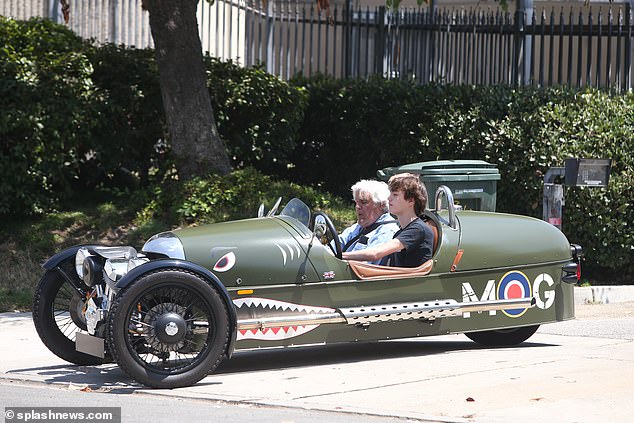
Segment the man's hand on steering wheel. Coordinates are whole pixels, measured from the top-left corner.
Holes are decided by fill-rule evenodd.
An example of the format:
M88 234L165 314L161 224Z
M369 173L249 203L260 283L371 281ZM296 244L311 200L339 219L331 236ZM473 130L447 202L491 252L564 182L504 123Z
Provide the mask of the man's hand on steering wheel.
M317 217L322 217L324 221L325 225L325 233L324 233L326 240L325 245L327 245L338 259L342 259L342 245L336 230L332 221L325 213L320 211L317 211L312 214L311 218L310 227L315 231L315 225Z

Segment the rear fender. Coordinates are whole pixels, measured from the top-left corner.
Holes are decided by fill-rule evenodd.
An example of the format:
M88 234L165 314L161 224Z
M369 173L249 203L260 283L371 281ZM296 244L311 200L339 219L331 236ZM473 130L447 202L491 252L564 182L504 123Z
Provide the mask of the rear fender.
M129 272L118 281L115 288L119 290L124 288L143 275L157 270L169 268L186 270L190 272L194 273L203 278L220 293L224 300L229 314L229 321L231 337L227 347L226 353L227 357L231 357L235 346L237 331L237 317L235 307L225 287L218 278L218 277L207 269L191 262L175 259L160 259L151 261L136 267Z

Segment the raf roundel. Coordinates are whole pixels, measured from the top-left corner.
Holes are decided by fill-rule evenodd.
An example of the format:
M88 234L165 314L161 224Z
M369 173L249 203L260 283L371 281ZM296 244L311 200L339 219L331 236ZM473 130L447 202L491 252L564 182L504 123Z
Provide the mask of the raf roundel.
M519 271L510 271L502 277L498 285L497 294L498 299L507 299L530 298L532 294L530 282L525 274ZM509 309L503 310L503 313L510 317L516 318L521 316L526 312L527 308L519 308L517 309Z

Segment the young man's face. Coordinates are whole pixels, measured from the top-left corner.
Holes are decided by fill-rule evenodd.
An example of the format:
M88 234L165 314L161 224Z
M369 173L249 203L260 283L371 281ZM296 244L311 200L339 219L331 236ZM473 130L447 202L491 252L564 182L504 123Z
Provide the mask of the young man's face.
M365 228L373 224L383 213L383 211L380 206L374 203L370 194L368 193L360 192L354 197L355 207L355 211L357 215L357 220L359 225Z
M414 201L412 199L408 200L405 199L403 191L399 190L394 190L396 191L391 191L389 199L389 212L395 215L400 215L409 209L413 208Z

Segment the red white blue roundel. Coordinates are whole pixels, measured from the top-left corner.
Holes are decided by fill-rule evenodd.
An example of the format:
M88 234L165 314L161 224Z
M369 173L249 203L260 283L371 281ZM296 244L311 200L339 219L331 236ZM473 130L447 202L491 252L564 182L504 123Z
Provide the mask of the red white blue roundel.
M531 298L532 294L530 283L526 275L519 271L510 271L503 276L498 285L497 294L498 299L508 299ZM516 309L507 309L502 311L508 316L514 318L521 316L526 312L527 308L520 308Z

